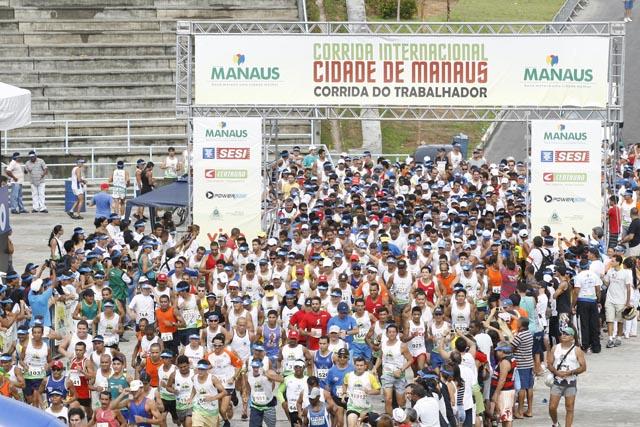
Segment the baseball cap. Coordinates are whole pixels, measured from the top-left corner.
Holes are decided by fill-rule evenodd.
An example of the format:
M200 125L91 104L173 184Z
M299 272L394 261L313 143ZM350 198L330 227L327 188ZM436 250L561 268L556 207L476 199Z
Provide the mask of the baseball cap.
M57 368L62 370L64 366L62 361L60 360L56 360L52 362L52 368Z
M316 399L320 397L321 396L321 392L319 388L317 387L313 387L309 393L309 399Z
M348 313L349 309L349 307L346 302L343 301L338 304L337 309L339 313Z
M160 273L159 275L158 273L156 280L159 281L163 282L168 280L168 276L164 273Z
M93 337L92 342L104 342L104 339L102 335L95 335L97 336Z
M288 339L296 340L299 338L299 334L298 331L294 330L290 330L288 333Z
M139 390L143 387L143 385L142 381L138 380L134 380L130 383L130 387L129 387L131 391L135 392Z
M254 359L251 363L251 367L254 368L259 368L263 367L263 362L260 360Z
M406 419L407 418L405 410L399 407L395 407L392 412L393 418L394 421L398 423L403 423Z
M305 367L306 365L304 360L298 359L294 361L293 364L294 367Z
M332 325L329 329L328 333L339 333L340 331L340 327L337 325Z
M169 350L165 350L167 351L163 351L160 355L161 358L172 358L173 356L173 352Z
M575 330L571 327L566 327L561 330L561 332L564 334L572 336L575 336Z

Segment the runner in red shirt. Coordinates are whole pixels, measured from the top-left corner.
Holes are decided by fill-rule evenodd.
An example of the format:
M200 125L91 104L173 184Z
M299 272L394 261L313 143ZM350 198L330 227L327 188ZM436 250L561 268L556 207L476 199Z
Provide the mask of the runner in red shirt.
M377 282L372 282L369 287L370 294L365 298L365 310L374 315L377 319L378 312L378 308L387 305L389 302L384 300L382 295L379 292L379 286Z
M311 309L311 298L306 298L303 308L299 310L290 317L288 330L295 330L299 331L302 329L301 325L303 320ZM307 340L306 337L299 334L297 339L299 344L305 345Z
M310 350L319 350L319 338L322 336L327 334L327 324L331 316L327 311L320 311L321 301L319 297L313 297L311 300L311 311L308 311L300 323L299 328L300 335L308 338L308 343L307 348Z

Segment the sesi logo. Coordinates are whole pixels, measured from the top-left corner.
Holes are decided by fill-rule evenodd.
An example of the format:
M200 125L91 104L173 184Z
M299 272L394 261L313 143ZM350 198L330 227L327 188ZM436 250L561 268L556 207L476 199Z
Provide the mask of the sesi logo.
M589 162L589 151L585 150L559 150L555 152L555 162L576 163L585 163Z
M216 158L219 159L242 160L250 159L250 148L238 148L220 147L216 149Z

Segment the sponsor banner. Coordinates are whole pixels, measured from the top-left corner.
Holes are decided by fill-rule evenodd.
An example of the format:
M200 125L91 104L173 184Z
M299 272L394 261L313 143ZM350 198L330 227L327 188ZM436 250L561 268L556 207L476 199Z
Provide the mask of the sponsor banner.
M463 106L467 107L498 106L550 108L573 107L606 108L608 92L608 66L609 40L606 36L546 36L504 37L492 35L463 36L341 35L243 35L195 35L195 102L199 105L255 105L372 106Z
M601 148L604 135L600 121L541 121L531 121L531 179L530 188L532 229L537 233L543 225L550 225L554 238L559 231L564 235L572 235L572 229L588 234L594 226L601 225L602 219Z
M193 170L193 209L194 223L202 227L197 242L208 249L210 241L222 232L228 234L232 228L237 227L250 239L255 237L261 229L261 215L262 181L261 175L262 155L262 121L258 118L193 118L193 151L195 160Z

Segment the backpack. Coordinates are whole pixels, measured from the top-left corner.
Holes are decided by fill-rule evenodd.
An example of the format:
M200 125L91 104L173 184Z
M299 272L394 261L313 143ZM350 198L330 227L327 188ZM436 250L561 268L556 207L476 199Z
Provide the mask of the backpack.
M542 260L539 268L536 270L534 275L537 281L543 281L544 270L549 266L553 264L553 258L551 252L552 251L548 251L546 256L542 248L535 248L539 250L542 256Z

